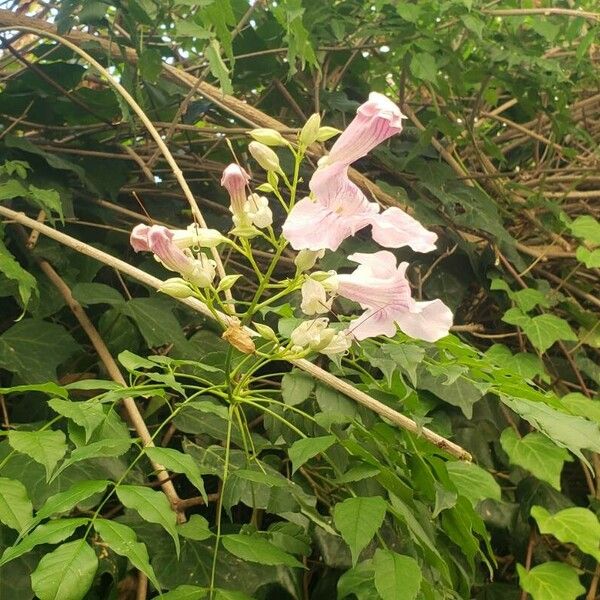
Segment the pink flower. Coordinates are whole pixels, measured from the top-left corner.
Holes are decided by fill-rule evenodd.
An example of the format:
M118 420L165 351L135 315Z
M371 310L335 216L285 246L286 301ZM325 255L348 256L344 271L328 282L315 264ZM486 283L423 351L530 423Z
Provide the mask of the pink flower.
M131 245L136 252L149 251L169 270L180 273L183 278L200 287L207 287L213 281L215 274L214 261L207 258L204 254L200 254L198 258L194 258L188 250L185 251L178 247L174 239L177 232L158 225L149 226L140 224L133 229L130 237Z
M334 144L329 155L320 161L320 166L311 179L309 186L315 199L305 198L300 200L290 212L283 227L283 233L294 249L316 250L325 249L336 250L343 240L371 224L373 239L382 246L396 248L408 245L415 251L426 252L435 249L436 234L428 231L417 221L397 207L389 208L380 213L379 204L369 201L362 192L348 177L348 168L351 163L364 156L377 145L393 135L401 131L403 115L395 104L383 95L374 92L369 95L369 100L359 107L355 118Z
M385 96L376 92L370 92L368 101L364 103L358 108L356 116L335 142L326 160L327 164L338 162L348 165L365 156L375 147L390 137L402 131L402 119L406 118L395 104Z
M237 164L233 163L226 167L222 174L221 185L226 188L230 196L230 210L235 215L242 215L244 212L244 205L246 201L246 187L251 178L246 171Z
M317 170L310 181L310 187L316 199L305 198L299 201L290 212L283 226L283 234L293 247L298 250L303 249L315 250L325 249L336 250L344 240L367 226L372 225L372 236L375 241L385 247L397 248L407 245L417 252L427 252L435 249L436 234L425 229L419 222L397 207L389 208L380 213L380 207L377 203L369 201L358 187L348 177L346 164L336 163Z
M357 340L362 340L380 335L391 337L395 335L397 326L409 336L431 342L435 341L447 335L452 324L452 314L449 308L438 299L427 302L419 302L412 299L410 287L404 273L409 263L403 262L398 266L394 255L387 251L380 251L372 254L356 253L347 257L360 265L350 274L338 275L338 294L359 304L365 311L361 316L351 322L349 330Z

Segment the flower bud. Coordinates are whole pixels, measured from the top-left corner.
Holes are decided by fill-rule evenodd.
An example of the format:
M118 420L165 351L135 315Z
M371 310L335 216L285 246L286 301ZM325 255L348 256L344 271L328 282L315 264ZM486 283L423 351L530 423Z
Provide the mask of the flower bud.
M260 323L254 323L254 327L261 337L267 340L272 341L278 342L277 336L275 332L272 328L267 325Z
M327 126L319 127L319 131L316 140L319 142L324 142L341 133L339 129L333 127Z
M312 268L320 258L324 256L326 250L320 250L316 251L305 249L299 251L294 260L294 262L299 272L303 272L308 270Z
M267 146L259 142L254 141L249 144L248 149L254 158L265 171L281 171L279 159L276 153Z
M315 113L309 118L299 134L299 142L305 146L309 146L317 140L319 135L321 118L319 114Z
M268 128L258 128L249 132L249 135L255 140L259 142L268 146L286 146L289 144L278 131Z
M234 163L226 167L222 174L221 185L226 188L230 196L231 204L230 209L234 215L243 212L243 205L246 199L246 187L251 178L242 167Z
M179 230L174 232L173 241L178 248L187 248L193 246L212 248L217 246L228 239L215 229L204 228L192 223L186 230Z
M158 289L159 291L175 298L186 298L192 296L193 292L187 282L181 278L169 278L162 283Z
M217 288L217 292L225 291L231 289L236 282L242 275L236 274L234 275L227 275L221 279Z

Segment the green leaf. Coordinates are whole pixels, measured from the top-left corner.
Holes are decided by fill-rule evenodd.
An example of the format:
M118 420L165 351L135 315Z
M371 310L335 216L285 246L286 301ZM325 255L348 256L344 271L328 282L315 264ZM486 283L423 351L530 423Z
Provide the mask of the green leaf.
M172 342L179 343L185 343L185 338L180 325L172 312L173 307L171 302L162 298L135 298L131 300L122 308L122 312L134 320L149 347L161 346Z
M23 538L17 545L7 548L4 552L0 560L0 566L13 560L29 552L38 545L45 544L56 544L63 541L72 535L77 528L89 522L89 518L62 519L52 520L47 523L40 525L30 533Z
M386 353L407 373L412 384L416 386L417 380L417 368L424 358L425 352L424 348L411 343L404 343L402 344L384 344L381 349Z
M557 562L546 562L528 571L520 565L516 565L521 588L532 596L532 600L575 600L585 591L574 568L566 564Z
M171 536L174 542L177 554L179 556L180 546L176 526L176 514L172 509L168 500L164 493L141 486L127 485L122 485L117 488L117 495L122 504L128 508L136 510L144 520L161 525Z
M560 492L560 476L565 460L570 462L571 458L567 450L556 445L548 437L535 431L520 438L510 426L502 432L500 439L502 447L509 457L511 463L519 466L529 471L539 479L547 482Z
M415 23L418 19L421 13L421 9L418 4L414 4L407 2L400 2L396 4L396 11L399 16L404 20L408 22Z
M208 592L205 588L189 585L182 585L164 594L160 598L160 600L204 600L207 596Z
M200 39L210 39L214 37L214 33L190 20L181 20L176 23L175 28L175 35L183 37L194 37Z
M600 248L591 251L581 245L576 252L576 257L580 262L584 263L587 268L596 268L600 267Z
M139 56L138 65L140 72L142 78L152 83L156 83L162 70L162 59L161 54L157 49L149 48L145 48Z
M229 70L226 65L221 56L221 47L219 41L215 39L211 39L204 51L205 55L209 62L209 65L212 75L218 79L220 84L221 90L226 94L232 94L233 90L230 77Z
M470 31L476 34L477 38L481 40L485 25L484 21L471 14L464 14L466 15L461 15L461 19L466 28Z
M438 67L435 58L432 54L424 53L415 53L412 57L410 64L410 70L415 78L436 84Z
M37 282L35 278L19 264L5 246L2 240L0 240L0 271L9 279L17 283L19 294L24 308L26 308L33 292L37 292Z
M377 549L373 559L375 586L382 600L414 600L419 592L422 576L419 565L414 558L396 553L388 550Z
M542 432L558 445L568 449L581 459L586 460L581 451L582 447L600 453L600 430L599 425L581 417L572 415L558 411L547 405L540 402L501 396L502 401L514 411L536 428Z
M593 400L580 393L571 393L561 398L561 402L571 414L587 418L594 421L600 425L600 400Z
M35 515L35 522L38 522L57 513L63 513L69 511L80 503L94 495L103 492L110 482L106 480L91 480L87 481L81 481L74 484L67 490L50 496Z
M184 523L177 526L178 533L184 537L193 540L202 541L211 537L212 533L210 530L208 520L200 515L195 514L190 516L189 520Z
M62 459L67 449L65 434L61 431L50 430L30 431L13 431L8 432L8 439L9 443L13 449L28 456L45 467L48 481L59 460Z
M72 337L62 326L35 319L23 319L12 326L0 336L0 362L3 368L17 374L26 383L38 383L56 379L56 367L65 361L77 350L78 346Z
M292 444L288 451L289 457L292 463L292 473L309 460L318 454L324 452L336 442L336 437L332 435L328 436L305 438L298 440Z
M27 490L21 482L16 480L0 477L0 522L11 528L21 532L31 523L33 510L32 504L28 497Z
M475 464L468 462L454 461L446 464L449 477L457 489L458 493L466 498L475 506L480 501L484 499L488 499L501 500L501 491L500 487L491 474Z
M0 201L12 199L16 197L28 197L28 190L24 187L22 183L15 179L10 179L0 183Z
M316 399L320 409L324 413L335 413L336 417L347 417L348 421L354 420L357 414L357 410L355 402L347 398L347 397L326 385L319 383L316 387Z
M50 189L41 189L31 184L28 186L29 198L42 209L46 211L49 214L56 213L62 220L63 216L63 211L61 199L59 194L56 190Z
M70 455L60 466L55 472L52 479L54 479L69 467L78 462L94 458L107 457L115 457L120 456L128 450L132 443L131 438L120 438L116 439L104 438L96 442L93 442L87 445L76 448L72 451Z
M335 505L333 515L335 525L350 548L355 566L361 552L369 543L382 524L387 510L387 504L382 497L359 497L349 498Z
M115 288L105 284L92 282L81 282L74 285L72 289L72 294L77 301L84 306L99 304L122 305L125 301L123 297Z
M593 245L600 245L600 222L590 215L583 215L576 218L568 227L575 236Z
M145 544L137 541L137 536L133 529L119 522L100 518L94 521L94 528L108 546L116 553L129 559L134 567L145 574L157 589L161 589L149 560L148 552Z
M32 588L40 600L82 600L87 593L91 586L98 567L98 559L93 549L83 540L77 540L62 545L52 552L43 556L36 569L31 576Z
M548 295L534 288L526 288L510 294L510 296L516 303L519 308L524 312L528 312L537 306L548 307L551 305L551 300Z
M105 416L102 405L98 401L76 402L57 398L53 398L47 403L54 411L63 416L70 419L78 425L84 428L86 435L86 442L89 440L92 434L105 420Z
M563 543L573 543L583 552L591 555L600 562L600 523L596 515L588 509L580 507L567 508L552 515L544 508L540 506L533 506L530 513L536 521L542 534L551 534Z
M262 536L258 534L251 535L237 534L230 534L222 537L222 543L227 551L241 559L266 565L284 565L290 567L304 567L296 558L280 549Z
M309 375L299 370L295 370L284 375L281 382L281 391L283 400L287 405L294 406L298 405L308 399L315 385L314 379Z
M205 500L208 505L208 501L203 480L199 469L191 456L170 448L147 447L146 452L151 460L162 465L168 470L178 473L185 474L189 480L196 488Z
M550 314L544 314L532 318L523 326L523 330L534 346L537 349L541 352L545 352L549 348L558 340L575 341L579 339L565 320Z

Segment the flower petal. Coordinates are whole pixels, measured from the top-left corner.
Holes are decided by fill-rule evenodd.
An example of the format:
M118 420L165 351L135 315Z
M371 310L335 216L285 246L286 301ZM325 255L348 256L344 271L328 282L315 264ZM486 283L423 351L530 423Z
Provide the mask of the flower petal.
M448 335L451 326L453 321L453 316L451 310L441 300L437 299L436 300L424 302L413 302L410 311L396 314L396 321L403 332L411 337L424 340L430 342L434 342Z
M351 335L359 341L381 335L392 337L396 334L396 325L393 318L390 318L389 312L382 310L376 310L368 309L361 316L351 322L348 330Z
M352 234L347 222L318 201L313 201L308 198L304 198L295 205L287 217L282 230L284 236L295 250L307 249L316 251L323 249L336 250L344 240Z
M375 241L382 246L392 248L399 248L403 246L408 246L418 252L428 252L434 250L436 246L437 235L433 232L429 231L424 227L415 219L397 207L392 207L387 209L382 213L373 217L371 222L372 226L372 236Z

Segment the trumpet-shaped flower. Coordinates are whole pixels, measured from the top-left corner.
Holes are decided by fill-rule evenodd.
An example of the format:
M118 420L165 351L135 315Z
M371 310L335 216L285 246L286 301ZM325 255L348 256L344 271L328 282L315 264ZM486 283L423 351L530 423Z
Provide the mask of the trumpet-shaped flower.
M395 255L387 251L381 251L371 254L355 253L347 258L359 264L353 273L338 276L338 294L356 302L366 311L351 323L349 330L355 339L360 340L381 335L392 337L398 327L409 336L431 342L435 341L447 335L452 324L452 314L449 308L438 299L427 302L419 302L412 299L409 283L404 274L409 263L404 262L397 266Z
M246 187L251 178L244 169L233 162L225 168L222 175L221 184L228 191L230 198L230 210L234 216L240 216L244 214L244 205L246 201Z
M382 246L396 248L408 245L415 251L426 252L435 249L436 234L428 231L417 221L395 206L380 212L379 204L369 201L363 193L348 177L348 168L351 163L364 156L377 145L401 130L404 116L393 102L380 94L373 92L366 103L360 106L354 119L334 144L329 155L320 161L320 165L308 184L315 199L303 198L292 208L283 227L283 234L294 248L314 250L325 249L336 250L345 239L371 224L373 239Z
M196 258L187 250L183 250L174 242L175 232L165 227L155 225L150 227L146 225L140 224L133 229L130 237L131 245L136 252L149 251L169 270L179 273L184 279L201 288L210 286L215 277L216 269L215 262L202 253ZM187 230L182 230L185 234Z
M283 233L293 248L314 250L327 249L336 250L344 240L371 224L373 239L383 246L393 248L408 246L419 252L427 252L435 249L436 234L427 230L415 219L397 207L388 208L381 213L378 203L369 201L358 187L348 178L346 165L338 163L317 170L311 179L310 186L316 199L306 198L299 201L290 212L283 226Z
M363 103L357 110L357 115L335 142L326 160L327 164L337 162L348 165L365 156L374 148L385 140L402 131L402 119L406 118L392 101L382 94L375 92L371 92L367 102Z

